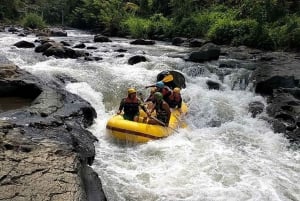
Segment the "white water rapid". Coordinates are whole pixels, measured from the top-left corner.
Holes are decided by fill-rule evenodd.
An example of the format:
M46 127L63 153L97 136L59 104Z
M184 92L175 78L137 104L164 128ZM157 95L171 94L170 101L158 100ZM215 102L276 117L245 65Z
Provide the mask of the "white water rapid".
M95 144L97 153L93 166L101 179L108 201L263 201L300 201L300 151L290 147L288 140L281 134L274 134L269 124L260 118L252 118L248 111L248 104L253 101L260 101L266 105L264 98L253 93L248 90L231 90L235 74L228 75L222 83L221 90L209 90L206 84L208 79L220 82L217 75L208 72L192 77L187 69L205 67L217 67L218 61L202 64L194 64L186 62L179 58L175 58L171 55L183 55L190 50L184 47L177 47L166 43L158 42L153 46L137 46L129 44L130 40L118 38L111 38L112 43L93 43L93 36L77 31L68 30L68 37L62 38L52 38L58 41L91 41L85 45L99 48L91 51L93 55L104 59L99 61L87 61L72 59L56 59L52 57L45 57L31 49L20 49L11 45L23 39L33 43L35 36L20 37L7 33L0 33L0 53L22 68L45 80L54 79L53 75L64 74L79 81L65 85L67 90L80 96L91 103L96 110L98 116L94 124L88 129L100 140ZM116 143L106 134L105 125L111 115L115 114L121 98L125 96L127 88L131 86L135 87L145 95L149 93L143 87L155 82L156 75L163 70L179 70L185 75L187 88L182 91L183 97L189 107L189 112L185 119L189 125L187 129L183 129L168 138L138 145ZM127 65L128 57L143 54L150 61L132 65ZM121 48L129 51L123 53L114 51ZM117 57L121 53L125 57ZM261 116L267 116L264 112ZM241 72L237 71L236 76Z

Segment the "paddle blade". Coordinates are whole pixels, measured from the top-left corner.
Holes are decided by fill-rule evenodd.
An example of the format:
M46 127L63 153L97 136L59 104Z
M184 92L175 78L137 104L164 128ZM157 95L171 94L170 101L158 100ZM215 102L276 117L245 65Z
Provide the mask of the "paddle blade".
M172 79L174 79L172 74L170 74L166 76L161 80L164 82L169 82L174 80Z

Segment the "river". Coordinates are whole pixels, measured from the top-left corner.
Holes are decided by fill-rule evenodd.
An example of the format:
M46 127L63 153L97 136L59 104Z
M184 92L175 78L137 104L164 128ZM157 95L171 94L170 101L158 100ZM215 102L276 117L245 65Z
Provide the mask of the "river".
M244 200L253 201L300 201L300 151L291 147L288 141L282 134L274 133L268 123L260 118L252 118L248 111L248 103L255 101L259 101L267 105L266 99L251 92L251 85L242 90L233 87L233 83L244 72L237 69L220 81L217 75L208 70L198 74L196 69L217 69L219 61L197 64L185 61L173 55L184 55L191 50L189 48L173 46L165 42L158 42L153 46L138 46L129 44L130 40L122 38L111 38L112 43L93 43L93 35L75 30L67 30L69 37L59 38L52 38L58 41L90 41L85 45L97 47L97 50L88 50L95 56L102 57L101 61L85 61L78 59L56 59L52 57L45 57L38 53L34 53L33 49L20 49L11 45L23 39L32 42L37 38L32 35L21 37L8 33L0 33L0 53L12 61L20 67L45 80L51 80L62 74L73 78L79 81L66 84L67 90L80 96L92 104L98 114L95 123L88 129L100 140L95 144L97 152L93 167L101 179L106 196L109 201L240 201ZM137 145L116 142L107 135L105 129L106 123L110 116L116 113L121 98L125 96L128 87L134 87L146 96L148 92L143 86L155 83L156 75L163 70L177 70L183 73L186 79L186 88L182 90L182 95L189 107L189 112L185 119L188 127L163 140L151 141L145 144ZM143 54L150 61L131 65L126 64L131 56ZM211 80L221 83L221 90L209 90L206 81ZM121 48L129 51L122 53L114 51ZM226 56L219 59L226 60ZM267 116L264 112L261 116Z

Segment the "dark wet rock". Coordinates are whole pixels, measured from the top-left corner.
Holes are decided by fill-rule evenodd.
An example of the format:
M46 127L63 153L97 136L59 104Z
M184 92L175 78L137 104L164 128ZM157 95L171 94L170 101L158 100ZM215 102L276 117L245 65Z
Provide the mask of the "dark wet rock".
M54 56L58 58L75 58L88 56L90 55L86 52L72 49L64 46L60 43L46 43L36 48L35 51L43 51L43 55L50 56Z
M15 33L20 31L18 28L14 27L10 27L6 30L9 32Z
M42 36L40 37L34 41L34 42L43 44L49 42L54 42L52 43L56 42L48 37Z
M249 109L247 110L252 114L250 115L254 118L259 114L261 114L264 110L265 107L264 104L258 101L253 101L255 102L251 102L249 105Z
M50 47L55 45L55 42L46 42L44 43L43 43L35 48L35 52L39 53L44 52L49 48L50 48Z
M89 61L98 61L104 59L100 57L88 56L86 56L85 55L84 60Z
M47 83L28 73L20 69L5 58L0 56L0 96L3 97L12 95L31 97L33 101L27 107L0 112L0 119L5 119L7 120L0 120L0 167L3 167L0 174L0 185L1 199L6 200L89 200L106 200L101 187L101 183L97 174L88 166L92 165L95 155L95 150L94 143L98 140L86 128L92 124L96 114L91 105L81 98L64 90L64 83L59 80L47 81Z
M61 44L63 44L63 46L71 46L70 43L69 43L65 41L60 41Z
M189 47L200 47L209 42L203 39L199 39L193 38L195 39L190 39L189 42Z
M99 48L92 46L88 46L87 49L94 50Z
M186 40L187 42L187 38L178 37L174 37L172 40L172 45L179 46L185 42Z
M101 35L97 34L99 35L95 35L94 38L94 42L112 42L108 37Z
M57 74L59 75L55 75L55 79L56 77L60 82L64 84L69 83L74 83L79 81L74 78L68 75L64 74Z
M81 43L74 45L73 48L78 48L82 49L86 47L87 46L83 43Z
M138 40L131 41L130 44L137 45L154 45L155 43L155 41L151 40L137 39Z
M299 87L300 71L299 64L299 60L295 60L292 56L282 53L273 53L276 60L266 61L257 61L257 68L254 72L253 77L254 83L256 87L255 90L258 93L262 94L271 95L274 89L285 88L290 88Z
M35 47L34 43L33 43L26 41L20 41L16 43L13 45L19 48L31 48Z
M218 90L220 89L220 84L216 82L211 80L207 80L206 83L207 84L209 89Z
M122 54L120 54L116 56L117 58L124 57L126 55Z
M263 54L264 53L260 50L254 49L249 48L245 46L239 46L237 47L223 47L221 53L221 55L223 55L227 56L232 59L241 60L258 60Z
M58 28L53 28L51 29L50 30L50 36L59 37L66 37L67 36L67 32L62 29Z
M208 43L206 44L200 48L199 49L198 51L195 51L189 54L186 59L188 61L199 62L203 62L213 60L218 60L220 55L221 48L218 46L212 43Z
M118 49L114 51L119 52L121 53L122 52L127 52L127 50L125 49Z
M130 58L129 57L128 64L132 65L142 62L146 62L147 60L145 56L138 55L134 56Z

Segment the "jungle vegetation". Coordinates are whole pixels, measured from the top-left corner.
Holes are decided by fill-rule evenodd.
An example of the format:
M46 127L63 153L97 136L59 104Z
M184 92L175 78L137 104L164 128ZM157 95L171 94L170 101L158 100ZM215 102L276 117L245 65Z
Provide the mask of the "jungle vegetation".
M0 9L0 23L5 24L20 24L26 27L33 28L42 28L49 25L57 25L97 31L112 36L125 36L129 35L136 38L155 39L159 39L176 37L197 38L202 38L210 40L218 44L241 45L269 50L292 50L300 47L300 1L296 0L133 0L129 1L119 0L11 0L1 0Z

